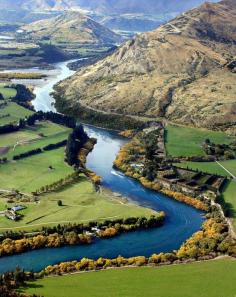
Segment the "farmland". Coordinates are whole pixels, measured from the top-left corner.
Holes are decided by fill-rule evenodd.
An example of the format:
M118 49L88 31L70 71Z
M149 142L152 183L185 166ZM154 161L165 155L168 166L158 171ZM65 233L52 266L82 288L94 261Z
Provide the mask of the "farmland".
M4 99L8 99L14 97L16 94L16 90L13 88L5 88L3 84L0 84L0 94L2 94L4 98Z
M23 118L32 114L32 111L31 111L20 106L13 102L8 102L7 105L0 108L0 125L5 125L5 124L17 122L20 118ZM2 136L1 137L2 139Z
M13 146L19 143L26 143L36 139L43 139L44 137L55 136L55 135L60 133L66 131L65 127L45 122L36 125L33 127L28 127L25 129L12 133L1 135L0 143L0 147Z
M220 161L219 163L213 162L184 162L176 165L184 168L188 168L208 173L221 175L230 178L232 177L232 175L236 176L236 160L229 160L225 161ZM224 187L222 196L224 201L227 214L227 215L232 221L233 225L236 231L236 200L235 196L236 190L236 181L234 180L233 180L228 182L226 186Z
M166 145L167 153L172 156L176 157L185 156L204 156L205 154L202 148L202 145L205 139L209 139L216 144L220 143L224 143L228 144L236 138L228 136L222 132L217 132L204 129L198 128L187 127L168 124L166 128Z
M231 176L230 173L229 174L230 171L233 175L236 175L236 160L229 160L225 161L220 161L219 163L213 162L183 162L177 165L183 168L187 168L188 167L190 169L197 170L213 174L218 174L224 176L230 177ZM226 168L229 172L228 172L225 170ZM222 167L220 165L224 166ZM225 167L225 169L224 168L222 168Z
M98 272L78 274L58 277L52 277L39 280L33 283L29 283L25 293L43 295L49 297L64 297L67 289L70 297L99 297L103 296L116 297L141 297L146 294L150 297L158 296L163 297L169 296L174 297L220 297L224 296L231 297L235 296L236 261L231 259L225 259L200 263L152 268L151 267L110 270ZM117 286L119 283L119 290Z
M149 216L156 213L151 210L134 205L114 196L109 192L97 193L89 179L82 175L75 181L57 190L40 195L39 199L35 200L32 192L65 178L74 172L73 168L64 161L65 157L65 147L55 149L14 161L12 157L37 149L41 149L50 144L55 144L67 139L71 129L61 125L48 121L41 121L32 126L28 126L18 131L0 135L1 158L7 158L7 162L0 165L0 189L4 190L0 197L0 211L3 211L13 206L17 203L22 203L27 208L19 212L22 217L20 221L15 221L9 220L3 216L0 217L0 225L1 231L8 230L12 228L16 228L16 230L31 230L38 229L44 226L49 226L66 223L88 222L94 220L98 220L102 221L109 218L125 218L130 216ZM21 119L34 113L12 102L8 102L7 106L0 111L9 113L9 115L2 124L7 124L9 120L16 122ZM12 198L12 194L15 190L19 191L25 195L24 201ZM62 201L62 206L58 206L58 200ZM9 194L4 191L11 191Z
M236 183L235 181L231 181L225 188L223 193L223 197L224 201L226 204L227 214L230 218L232 221L233 226L236 231L236 195L235 197L236 189Z
M0 171L0 188L9 190L13 189L17 189L23 192L30 192L34 191L47 184L47 185L59 180L60 179L73 172L72 168L64 163L64 147L56 150L51 151L20 160L12 163L10 162L1 166ZM54 170L49 169L50 165Z
M82 175L77 182L71 185L70 185L59 191L42 195L39 203L26 203L27 208L21 212L24 216L20 222L13 222L2 217L0 220L1 231L6 230L9 228L14 228L22 230L32 230L37 229L46 225L50 226L59 224L86 222L97 220L103 221L109 218L125 218L131 216L149 216L156 213L154 211L130 204L122 202L118 199L113 197L112 193L96 193L90 181ZM1 202L0 205L0 211L4 209L7 203ZM59 207L57 204L58 199L62 201L63 205ZM47 174L45 179L50 178Z

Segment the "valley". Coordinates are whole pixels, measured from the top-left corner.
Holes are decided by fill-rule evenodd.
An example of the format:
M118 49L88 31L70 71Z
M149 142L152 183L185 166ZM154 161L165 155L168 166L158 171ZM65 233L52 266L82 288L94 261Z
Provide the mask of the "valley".
M174 231L176 227L180 233L180 225L183 230L182 236L176 242L176 237L173 237L173 242L167 240L167 244L163 247L160 240L157 246L152 243L152 251L146 251L147 255L158 249L159 244L167 251L177 246L191 235L194 229L198 230L202 221L198 213L190 208L172 200L145 190L144 195L137 195L137 183L130 180L125 181L119 173L115 174L113 170L107 175L110 169L104 168L104 160L101 156L105 154L108 168L110 168L121 145L127 141L110 132L97 129L88 126L86 130L90 136L99 140L88 160L87 166L102 177L104 186L122 194L126 198L130 190L131 181L135 195L131 194L131 201L150 208L150 198L153 194L153 211L133 205L125 200L121 200L110 193L98 194L92 188L90 182L82 175L75 184L55 192L43 194L40 199L40 203L24 202L26 209L22 211L23 219L18 222L11 222L5 218L1 219L1 230L37 230L43 226L48 226L70 222L85 222L92 219L101 220L105 218L113 218L125 217L125 213L136 215L150 215L161 209L165 211L171 219L162 228L155 231L161 236L169 236L165 229ZM51 184L73 172L63 161L63 149L57 149L11 163L9 161L1 166L1 187L11 192L1 194L3 199L14 199L14 188L24 194L32 193L46 184ZM42 148L46 145L59 142L67 137L70 129L50 122L40 122L30 128L25 128L19 132L3 135L1 146L8 147L8 151L3 155L10 160L15 156L37 148ZM200 150L203 140L208 137L215 142L223 142L230 143L234 138L222 133L196 129L199 135L191 140L194 135L189 128L182 127L183 132L188 140L195 156L194 145L196 152ZM167 141L169 152L179 143L178 134L173 131L174 126L169 125L167 129L171 141ZM47 103L46 105L42 102L48 101L50 97L40 95L44 93L41 85L39 95L36 91L36 99L32 102L38 110L42 109L37 106L51 106ZM108 160L106 146L109 152L110 137L118 140L116 147ZM136 242L136 253L140 249L141 255L144 241L141 236ZM183 213L186 218L191 216L191 230L185 228ZM171 206L174 202L180 210L181 219L173 211ZM22 263L31 258L30 254L22 254ZM55 204L59 199L66 205L58 208ZM44 85L45 90L50 90L52 83L50 81ZM147 194L149 198L149 204L142 203ZM97 159L93 154L100 156L99 165L96 165ZM96 206L96 196L102 204ZM129 239L134 243L134 238L128 234ZM6 208L6 202L2 202L2 208ZM24 172L30 177L27 182ZM15 265L14 256L10 265ZM119 254L114 251L111 257ZM146 237L151 235L145 230ZM32 115L32 111L24 110L27 112ZM193 226L193 217L196 221ZM37 171L34 170L37 163ZM104 137L108 140L104 142ZM54 170L46 169L50 167ZM179 219L179 224L175 225ZM69 70L68 75L72 74ZM7 177L11 176L12 180ZM188 155L188 151L184 154Z
M109 49L122 42L123 37L78 12L67 12L54 16L54 13L48 18L36 21L28 24L20 23L15 27L7 29L3 25L2 32L3 36L0 36L0 69L12 69L37 67L42 68L50 68L50 64L76 58L91 58L100 54L105 54ZM57 30L54 29L58 26Z

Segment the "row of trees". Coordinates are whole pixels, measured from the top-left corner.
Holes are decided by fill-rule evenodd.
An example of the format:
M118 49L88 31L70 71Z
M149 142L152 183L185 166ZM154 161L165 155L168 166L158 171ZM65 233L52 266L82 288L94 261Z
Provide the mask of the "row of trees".
M161 192L164 194L181 202L183 202L196 208L200 210L207 211L208 211L209 207L210 206L206 203L208 202L204 202L196 198L193 198L189 196L183 194L179 192L177 192L170 190L165 189L161 189Z
M24 252L29 250L33 250L42 248L46 248L59 247L66 245L87 244L91 243L92 239L91 236L84 234L78 234L74 232L68 232L62 235L57 233L48 235L48 236L43 235L39 235L32 237L15 240L9 239L4 239L0 246L0 256L10 255Z
M24 153L22 153L18 155L13 156L13 160L19 160L25 158L42 153L45 151L49 151L52 150L57 149L66 145L67 141L68 140L64 140L54 144L50 144L42 148L39 148L28 151Z
M117 235L123 232L129 232L140 229L154 228L162 225L164 221L165 215L162 211L159 215L148 218L142 217L135 217L129 218L122 220L123 219L112 221L106 221L102 223L94 222L89 223L91 224L85 225L81 224L77 225L73 225L59 226L57 227L44 229L44 232L35 236L24 236L24 234L18 234L18 239L7 238L3 239L0 245L0 256L7 255L24 252L24 251L31 250L48 247L59 247L65 245L90 244L92 241L91 232L94 233L93 228L96 227L96 236L103 238L104 237L112 237ZM51 233L56 230L58 232Z
M72 273L78 271L84 271L99 270L108 268L113 267L136 266L154 265L161 264L165 264L178 263L178 259L174 253L161 253L159 254L155 254L147 258L143 256L138 256L127 258L120 256L116 258L112 259L102 258L102 257L96 260L89 259L84 257L81 261L66 262L51 266L46 267L44 270L39 273L39 277L43 277L49 275L58 275L68 273Z
M50 112L52 111L48 112L39 111L27 117L27 118L22 119L21 118L17 124L8 124L1 126L0 127L0 134L3 134L15 132L25 128L27 125L31 126L35 125L36 121L43 121L47 120L57 124L63 125L70 128L75 128L76 126L76 121L74 118L64 115L58 113Z
M75 171L75 172L67 176L66 177L54 182L54 183L47 185L43 186L39 189L35 190L33 194L38 195L45 193L56 191L68 185L69 185L78 180L79 176L79 172L77 171Z
M50 144L44 147L43 148L44 151L48 151L56 149L62 147L66 146L67 142L67 140L63 140L54 144Z
M101 222L93 221L88 222L90 223L80 223L78 224L74 223L70 223L63 225L59 224L55 226L49 227L51 226L45 226L41 229L34 232L39 235L43 235L47 236L54 233L63 234L67 232L84 233L82 232L87 231L91 232L92 228L96 227L101 230L103 229L121 225L125 227L126 230L128 226L131 230L135 224L137 228L149 228L153 221L158 225L164 221L165 216L163 212L161 212L155 216L151 216L150 218L142 217L130 217L122 219L123 218L112 220L105 220ZM30 237L32 236L24 231L9 230L1 234L0 242L3 242L4 239L10 239L15 240Z
M7 125L0 126L0 134L3 134L15 132L20 130L20 127L18 123L17 125L11 124L5 124Z
M34 125L36 121L43 121L47 120L52 122L58 124L74 129L76 126L76 120L73 118L72 117L57 113L51 111L49 112L48 112L39 111L35 113L27 118L27 123L29 126Z
M32 156L42 153L44 151L40 148L36 149L34 149L18 155L13 156L13 160L18 160Z

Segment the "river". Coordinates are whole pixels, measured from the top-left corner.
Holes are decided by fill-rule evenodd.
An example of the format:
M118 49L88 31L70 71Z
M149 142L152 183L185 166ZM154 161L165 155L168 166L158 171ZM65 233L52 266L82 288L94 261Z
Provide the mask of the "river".
M95 259L101 257L113 258L119 255L127 257L139 255L143 255L148 256L154 253L165 252L171 251L179 248L181 244L195 232L200 229L204 219L203 213L187 205L176 201L156 192L146 189L139 183L133 179L126 176L112 168L113 162L120 148L126 141L115 132L89 126L86 125L85 128L89 136L97 138L98 141L94 149L89 155L87 161L87 167L95 172L102 177L102 185L113 191L118 192L125 196L133 203L159 211L161 210L166 213L166 219L165 223L162 227L149 230L127 233L111 239L98 240L93 244L85 246L68 246L59 248L36 250L17 255L0 258L0 273L15 269L18 266L27 270L39 271L45 267L54 264L65 261L76 260L86 257ZM53 81L49 81L42 87L35 90L36 97L34 104L36 110L55 110L51 105L54 101L49 94L52 90L52 86L57 82L73 74L73 71L69 71L65 63L59 63L55 65L59 70L58 76Z

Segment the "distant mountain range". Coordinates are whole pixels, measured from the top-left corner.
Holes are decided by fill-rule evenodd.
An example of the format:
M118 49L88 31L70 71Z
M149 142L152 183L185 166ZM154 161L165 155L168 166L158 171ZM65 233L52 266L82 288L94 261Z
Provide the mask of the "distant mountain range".
M179 12L184 11L200 4L204 2L204 0L167 0L169 1L163 0L104 0L0 0L0 9L20 9L39 10L52 9L57 10L76 9L80 8L95 11L100 13L111 14L141 13L150 14L160 13L167 12Z
M236 20L236 0L226 0L216 4L207 3L180 16L152 32L141 34L119 48L114 54L91 66L82 69L70 79L63 82L58 86L59 96L67 100L67 105L74 109L84 106L96 110L125 114L152 117L163 117L176 122L208 127L229 127L236 122L236 103L235 99L236 89L236 32L235 28Z
M77 5L76 4L85 9L97 11L97 12L109 14L114 13L118 14L135 13L140 13L151 14L167 12L178 12L185 11L195 6L197 6L204 2L203 0L187 0L189 1L181 0L132 0L99 0L101 1L95 0L73 0L75 1L70 1L72 5Z
M0 22L12 23L29 23L34 21L51 17L51 14L58 14L68 10L73 11L74 9L90 16L96 21L112 30L135 32L143 32L155 29L160 25L173 18L178 14L204 2L204 0L149 0L65 0L0 0ZM212 3L218 0L210 0ZM129 32L127 36L133 36Z

